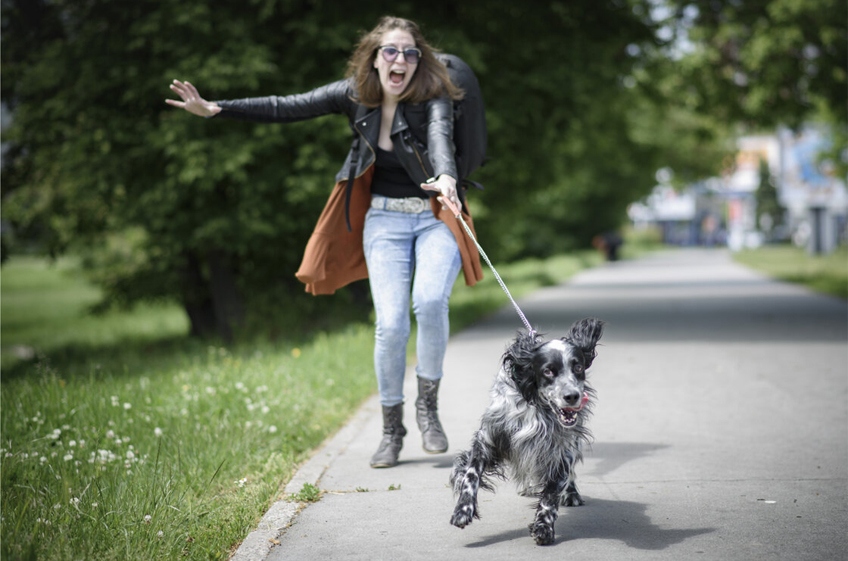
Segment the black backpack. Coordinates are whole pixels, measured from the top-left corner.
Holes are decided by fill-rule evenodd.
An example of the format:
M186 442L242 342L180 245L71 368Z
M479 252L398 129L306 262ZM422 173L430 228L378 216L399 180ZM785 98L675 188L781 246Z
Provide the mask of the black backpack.
M486 160L487 142L487 132L484 103L479 83L472 69L461 59L455 55L440 53L435 56L448 68L451 81L465 92L463 99L454 103L454 142L456 149L456 162L459 182L469 183L477 187L482 188L478 183L468 180L468 176L484 164Z

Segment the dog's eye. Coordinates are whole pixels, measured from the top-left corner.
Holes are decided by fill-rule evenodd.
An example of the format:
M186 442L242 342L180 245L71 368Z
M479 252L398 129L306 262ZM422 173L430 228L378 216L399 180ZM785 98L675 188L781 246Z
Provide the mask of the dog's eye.
M577 362L572 366L572 371L576 374L582 374L584 371L584 367L582 363Z
M552 370L548 368L547 368L543 370L543 375L548 378L553 378L554 376L554 374Z

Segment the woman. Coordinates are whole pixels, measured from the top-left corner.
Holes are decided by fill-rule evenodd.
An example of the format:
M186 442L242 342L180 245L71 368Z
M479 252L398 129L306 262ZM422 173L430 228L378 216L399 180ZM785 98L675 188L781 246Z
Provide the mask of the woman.
M396 466L406 430L402 423L403 391L407 344L410 333L410 291L417 324L418 392L416 415L426 453L443 453L449 446L437 413L437 398L449 332L448 305L451 289L461 268L470 287L483 277L477 251L451 213L438 203L437 194L463 208L464 220L471 225L462 190L458 191L453 139L453 101L462 98L463 92L451 83L447 70L437 59L415 23L402 18L384 17L374 30L364 35L349 61L347 78L304 94L212 102L204 100L190 83L175 81L170 87L183 101L166 100L171 105L205 117L217 115L262 122L293 122L333 113L347 115L355 135L352 148L336 179L336 185L307 246L302 264L296 275L312 294L329 294L352 281L368 277L376 313L375 367L383 413L383 437L370 463L373 468Z

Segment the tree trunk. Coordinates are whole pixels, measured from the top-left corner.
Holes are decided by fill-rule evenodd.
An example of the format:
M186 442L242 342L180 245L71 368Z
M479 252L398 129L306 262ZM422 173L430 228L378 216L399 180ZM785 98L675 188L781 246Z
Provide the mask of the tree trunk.
M184 253L184 266L180 273L182 284L180 288L182 304L190 321L190 335L196 337L204 337L213 336L216 332L216 324L214 311L211 298L198 260L193 253Z
M244 312L241 298L231 264L231 256L221 250L211 250L206 252L206 256L209 267L209 283L217 333L223 339L229 343L233 341L233 327L243 323Z

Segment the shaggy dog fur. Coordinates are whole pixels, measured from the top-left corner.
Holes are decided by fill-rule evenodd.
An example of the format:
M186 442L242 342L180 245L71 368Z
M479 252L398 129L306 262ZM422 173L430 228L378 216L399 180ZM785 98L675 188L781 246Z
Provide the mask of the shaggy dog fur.
M603 321L589 318L577 321L563 338L546 341L534 334L520 333L504 354L501 367L491 390L491 402L482 418L480 429L474 435L470 449L462 452L455 459L450 481L458 498L450 523L462 529L480 516L477 500L478 488L494 491L491 478L511 479L517 484L520 494L537 498L535 520L530 526L530 534L540 546L554 543L554 528L559 506L578 506L584 504L575 484L574 464L582 460L582 446L591 436L586 426L595 392L586 381L586 372L596 356L595 348L603 330Z

